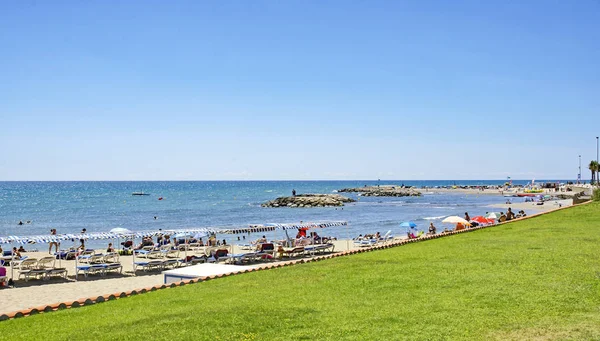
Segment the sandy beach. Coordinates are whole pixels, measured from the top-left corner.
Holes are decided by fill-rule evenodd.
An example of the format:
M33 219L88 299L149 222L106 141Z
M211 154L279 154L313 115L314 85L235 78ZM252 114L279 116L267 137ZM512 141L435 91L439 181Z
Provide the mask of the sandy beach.
M160 271L147 272L139 271L133 274L133 256L120 256L120 262L123 267L122 274L110 273L105 276L91 275L87 278L80 274L78 279L74 278L76 264L74 260L64 260L60 261L60 267L66 268L68 272L68 279L54 278L48 280L32 279L28 281L20 280L15 280L15 288L6 288L0 289L0 314L25 309L63 302L70 302L85 298L94 297L111 294L163 284L163 276ZM555 200L545 202L543 206L535 203L519 203L490 205L489 207L506 210L509 206L514 210L525 210L529 215L559 208L559 205L566 207L571 205L572 200ZM335 252L339 252L359 248L350 240L334 240ZM24 254L31 258L39 259L50 255L46 252L28 252ZM232 245L234 254L248 252L241 249L236 245ZM18 269L13 270L14 278L18 278ZM11 278L11 269L7 266L7 276ZM395 240L406 238L402 235L396 235ZM180 258L184 257L185 253L181 251ZM59 267L59 263L57 259L55 267ZM187 254L192 255L193 251ZM135 260L140 260L138 256ZM100 252L105 250L96 250Z
M524 210L528 214L541 212L550 210L562 207L567 207L573 204L573 199L564 199L562 200L553 200L545 201L542 206L537 203L539 202L512 202L509 204L496 204L490 205L487 207L502 209L506 212L509 207L514 211Z
M68 279L58 278L52 278L48 280L32 279L28 281L20 280L15 280L15 288L6 288L0 289L0 314L45 305L63 302L71 302L83 298L93 297L129 291L163 284L163 276L160 271L144 272L138 270L134 275L133 270L133 256L121 256L120 261L123 267L123 274L109 273L105 276L91 275L87 278L80 274L77 280L75 276L75 260L61 260L60 267L66 268L68 272ZM335 246L335 253L356 248L351 240L338 240L333 242ZM48 252L26 252L27 257L38 259L49 256ZM233 254L246 252L233 245ZM7 276L11 278L11 269L7 266ZM14 279L18 278L18 270L14 268ZM60 266L57 259L55 267ZM184 252L179 255L183 258ZM190 256L194 252L189 252ZM141 259L136 257L136 261ZM96 250L100 252L104 250Z

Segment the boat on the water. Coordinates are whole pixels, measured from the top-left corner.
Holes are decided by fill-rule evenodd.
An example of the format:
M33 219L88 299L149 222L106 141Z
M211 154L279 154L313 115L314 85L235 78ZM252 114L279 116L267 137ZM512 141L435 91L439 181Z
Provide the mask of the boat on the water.
M133 192L132 195L135 196L147 196L151 194L147 193L144 193L143 191L141 192Z

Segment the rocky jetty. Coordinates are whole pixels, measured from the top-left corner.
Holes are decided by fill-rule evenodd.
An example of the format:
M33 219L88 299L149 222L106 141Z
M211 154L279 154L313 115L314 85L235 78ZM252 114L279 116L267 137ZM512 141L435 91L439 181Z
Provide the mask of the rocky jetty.
M419 196L422 194L420 192L412 188L397 186L386 185L384 186L375 186L352 188L345 188L338 191L339 192L356 192L361 193L362 196L377 196L396 197L415 196Z
M348 202L352 202L356 201L338 194L301 194L295 196L285 197L281 197L262 204L261 207L286 207L299 208L306 207L304 208L317 207L325 207L342 206Z

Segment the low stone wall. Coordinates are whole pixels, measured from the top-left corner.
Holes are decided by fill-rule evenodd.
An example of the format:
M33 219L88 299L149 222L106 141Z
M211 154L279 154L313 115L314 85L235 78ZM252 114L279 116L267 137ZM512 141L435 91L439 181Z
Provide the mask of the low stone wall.
M337 194L301 194L296 196L286 197L280 197L274 200L262 204L261 207L284 207L299 208L322 207L326 207L343 206L347 202L353 202L356 200Z

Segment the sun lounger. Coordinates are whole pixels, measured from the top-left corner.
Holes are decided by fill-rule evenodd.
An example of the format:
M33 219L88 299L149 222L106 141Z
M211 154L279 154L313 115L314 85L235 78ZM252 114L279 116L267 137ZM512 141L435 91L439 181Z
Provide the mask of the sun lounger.
M136 257L139 257L148 258L148 256L152 251L156 251L155 250L154 246L145 246L140 249L134 250L134 253Z
M80 263L88 263L90 258L95 254L95 251L93 250L85 250L78 256L77 257L77 261Z
M393 241L394 239L393 235L391 233L393 232L390 230L388 230L386 234L383 236L379 238L379 242L381 242L385 243Z
M181 259L179 261L179 265L182 266L194 265L206 262L206 258L203 257L189 256L187 258Z
M83 273L86 278L88 275L97 273L103 276L110 272L115 272L122 273L122 266L119 260L119 254L112 252L114 253L103 254L99 254L91 255L88 259L88 264L84 264L77 266L76 271L76 277L78 277L79 273Z
M166 259L162 261L163 269L171 269L175 268L179 266L179 261L176 259Z
M366 247L375 246L378 242L378 240L376 239L370 239L366 240L354 240L353 242L355 246L362 247Z
M250 252L248 253L244 253L231 255L229 259L230 264L231 263L240 264L251 263L261 259L262 256L267 254L266 253L258 252Z
M78 278L79 273L82 272L86 278L91 274L95 274L98 273L102 275L104 273L105 267L101 264L85 264L87 265L83 265L77 266L76 271L76 278Z
M109 272L115 272L122 273L122 266L120 262L119 261L119 257L118 253L108 253L104 255L102 264L104 267L104 274L108 273Z
M164 265L163 261L159 260L151 260L147 261L144 261L134 262L134 272L138 270L140 267L142 271L146 272L154 270L162 270L164 269Z
M46 280L53 276L58 276L62 277L67 278L67 272L66 268L55 268L55 259L52 255L48 257L45 257L38 260L36 265L36 269L32 270L32 274L36 274Z
M218 248L212 252L212 256L216 261L217 262L230 262L232 258L233 257L229 254L229 250L225 248Z
M333 244L315 244L317 245L313 245L305 247L305 252L313 254L317 253L321 253L322 254L326 252L330 252L330 253L334 251L335 245Z
M260 252L268 254L272 256L274 256L275 252L276 252L275 247L273 243L264 243L262 244L261 244L258 250Z
M68 249L70 250L61 250L59 251L54 253L55 258L57 259L61 259L66 260L75 259L77 256L77 250L73 249Z
M164 253L164 257L169 258L179 258L180 255L180 251L175 249L171 249L169 250L168 250Z
M305 253L305 247L296 247L292 248L283 248L281 255L283 257L290 257L303 256Z
M237 244L238 248L241 250L253 250L254 248L254 246L250 244Z
M37 263L37 259L33 258L29 258L18 262L17 266L18 274L19 272L18 276L19 280L22 276L27 282L31 277L35 277L39 275L37 272L33 272L31 271L36 270Z

